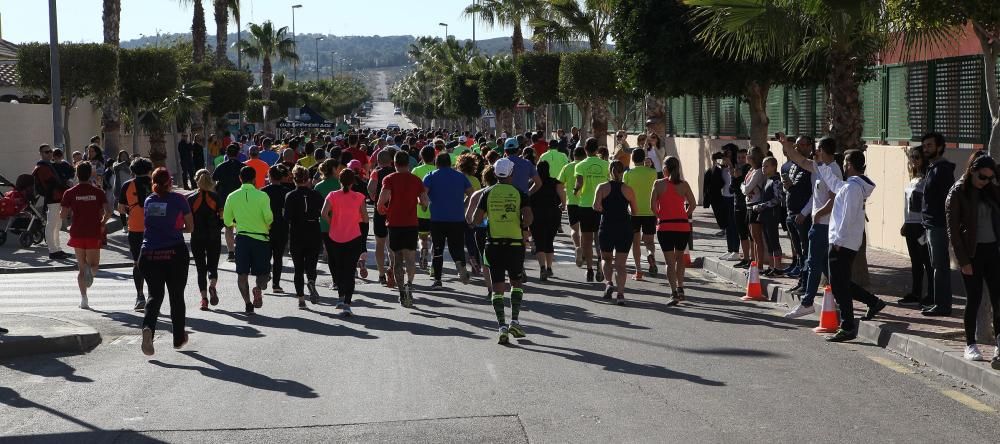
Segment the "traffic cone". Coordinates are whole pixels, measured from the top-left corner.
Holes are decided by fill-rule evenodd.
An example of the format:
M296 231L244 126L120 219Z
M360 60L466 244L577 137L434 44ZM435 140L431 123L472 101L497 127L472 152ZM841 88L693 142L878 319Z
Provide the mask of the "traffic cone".
M838 330L840 321L835 302L831 288L828 284L824 289L824 293L820 319L820 323L818 327L814 328L814 332L819 333L833 333Z
M688 251L686 250L685 250L683 255L683 259L685 264L685 267L689 267L689 268L693 266L693 263L690 255Z
M740 299L746 301L763 301L767 300L762 294L762 290L759 278L758 265L756 261L752 261L748 271L748 281L746 291L746 295Z

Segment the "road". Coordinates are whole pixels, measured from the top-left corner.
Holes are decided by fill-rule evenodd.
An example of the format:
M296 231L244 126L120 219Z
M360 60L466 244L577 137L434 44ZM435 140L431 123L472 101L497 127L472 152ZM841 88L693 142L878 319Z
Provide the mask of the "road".
M394 110L394 105L390 102L373 102L373 109L369 116L362 121L363 126L376 129L384 129L389 123L394 123L405 129L415 128L415 125L403 116L393 114Z
M621 442L800 442L888 441L996 442L997 400L870 345L830 345L799 323L785 320L768 306L738 302L739 291L695 270L688 285L690 304L667 309L661 279L630 286L628 307L604 304L597 285L582 283L583 272L573 266L571 251L561 242L555 280L529 283L523 319L529 338L506 348L496 344L493 312L476 281L463 286L447 268L444 291L428 291L429 277L419 274L415 309L401 309L390 292L374 283L362 283L353 319L333 315L334 292L324 289L322 303L300 312L291 296L267 295L264 307L251 320L242 315L231 264L223 263L220 305L212 312L197 311L193 275L188 290L190 345L181 353L171 349L166 315L157 336L157 355L147 359L138 348L140 316L128 310L132 297L125 271L101 272L91 292L92 311L77 310L72 272L5 276L0 312L39 310L88 323L102 332L104 343L87 355L20 358L0 366L0 436L48 442L130 440L225 442L253 439L262 441Z

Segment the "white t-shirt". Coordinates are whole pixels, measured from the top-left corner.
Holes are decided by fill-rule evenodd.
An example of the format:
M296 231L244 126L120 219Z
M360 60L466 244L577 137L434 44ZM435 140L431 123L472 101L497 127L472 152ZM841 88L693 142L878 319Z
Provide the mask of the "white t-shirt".
M813 193L810 201L810 205L806 205L800 214L810 214L812 217L812 224L829 225L830 213L817 218L816 213L832 198L829 196L830 190L818 174L814 174L812 178L814 182L813 189ZM839 166L835 162L828 165L831 172L837 179L843 180L843 174ZM819 165L825 165L812 160L813 164L813 170L816 171Z

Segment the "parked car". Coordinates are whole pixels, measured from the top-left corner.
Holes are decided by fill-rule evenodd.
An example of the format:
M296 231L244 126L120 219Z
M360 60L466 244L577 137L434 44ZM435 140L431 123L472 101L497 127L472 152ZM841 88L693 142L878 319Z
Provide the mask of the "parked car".
M391 123L387 125L387 130L400 130L400 126L399 125L394 123Z

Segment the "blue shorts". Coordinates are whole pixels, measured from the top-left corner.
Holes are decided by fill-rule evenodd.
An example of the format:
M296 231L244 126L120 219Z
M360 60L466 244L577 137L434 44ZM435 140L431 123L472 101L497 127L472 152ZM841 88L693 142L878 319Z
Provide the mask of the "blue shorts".
M236 274L249 274L255 276L260 276L267 275L270 271L271 248L269 242L256 239L241 235L237 235L235 241L235 254Z

